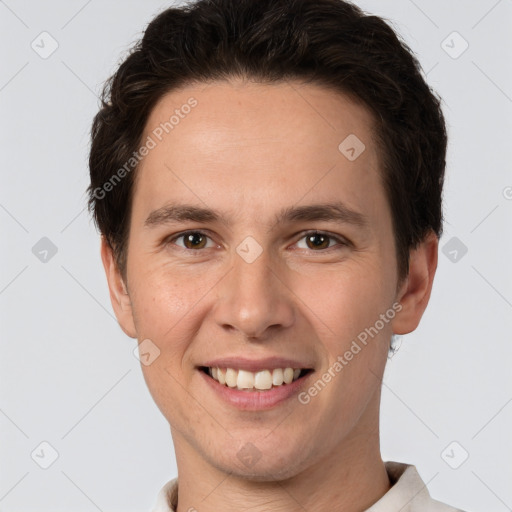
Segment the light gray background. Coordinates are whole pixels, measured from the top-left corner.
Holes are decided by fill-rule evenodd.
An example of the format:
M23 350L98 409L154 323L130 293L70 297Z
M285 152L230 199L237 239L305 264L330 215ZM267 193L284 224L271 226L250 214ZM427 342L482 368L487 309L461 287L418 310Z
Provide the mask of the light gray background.
M168 424L152 401L133 351L137 344L122 333L113 314L99 254L99 237L85 209L90 122L97 109L99 88L151 18L171 3L159 1L0 1L0 92L2 157L0 199L2 242L0 280L1 333L0 452L0 509L4 511L149 511L161 486L177 474ZM450 138L445 199L446 225L440 248L456 237L441 256L431 302L418 331L403 338L399 351L388 364L384 380L381 429L383 459L414 463L434 497L472 512L512 511L512 389L510 376L512 315L511 228L512 209L511 138L512 87L511 0L451 1L367 0L357 2L362 8L390 19L417 54L430 82L443 97ZM43 263L31 250L42 237L50 238L58 252ZM47 52L52 43L42 32L47 31L60 46L45 60L31 48L32 40ZM48 441L59 457L47 470L38 465L51 462L52 450L39 443ZM451 466L459 465L467 450L469 458L455 470ZM459 56L466 40L470 47ZM469 249L462 255L460 242Z

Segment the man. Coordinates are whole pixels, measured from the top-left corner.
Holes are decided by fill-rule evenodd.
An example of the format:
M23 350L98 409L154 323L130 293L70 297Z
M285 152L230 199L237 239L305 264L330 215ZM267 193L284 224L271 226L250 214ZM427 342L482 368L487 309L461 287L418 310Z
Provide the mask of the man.
M442 228L441 196L445 164L446 134L440 103L421 76L417 60L386 23L341 0L201 0L185 7L167 9L149 24L142 39L109 82L92 129L90 207L102 235L101 253L113 307L123 332L138 340L144 376L153 398L170 425L179 475L160 490L155 511L264 511L455 511L432 499L413 465L381 460L379 438L379 411L382 379L392 336L414 331L427 305L437 264L438 241Z

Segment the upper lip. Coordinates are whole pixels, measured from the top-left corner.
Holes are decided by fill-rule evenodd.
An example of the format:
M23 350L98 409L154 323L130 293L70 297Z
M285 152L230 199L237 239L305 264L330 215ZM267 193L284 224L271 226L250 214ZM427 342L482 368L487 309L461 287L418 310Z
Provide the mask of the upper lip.
M229 368L246 370L247 371L255 372L267 369L270 370L278 368L311 369L314 367L309 363L281 357L269 357L258 359L249 359L242 357L231 356L231 357L218 358L206 362L199 366L210 367Z

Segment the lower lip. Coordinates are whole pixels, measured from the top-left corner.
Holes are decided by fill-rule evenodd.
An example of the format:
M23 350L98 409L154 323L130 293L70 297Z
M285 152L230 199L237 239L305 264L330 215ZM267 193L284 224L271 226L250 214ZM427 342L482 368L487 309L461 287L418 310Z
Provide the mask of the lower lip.
M304 376L289 384L284 384L265 391L244 391L229 387L220 383L201 370L198 370L207 384L223 400L241 410L268 410L298 394L299 390L303 387L310 376L314 372L310 372Z

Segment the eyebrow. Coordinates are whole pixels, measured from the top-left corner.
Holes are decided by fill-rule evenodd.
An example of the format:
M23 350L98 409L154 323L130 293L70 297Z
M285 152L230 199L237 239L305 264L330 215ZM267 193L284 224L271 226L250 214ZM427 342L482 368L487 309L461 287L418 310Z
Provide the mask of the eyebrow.
M368 219L365 215L349 208L341 202L286 207L275 215L275 224L284 223L291 223L303 221L328 221L349 224L362 228L367 228L369 224ZM229 222L220 211L188 204L168 204L149 213L144 223L144 227L151 228L174 222L181 222L185 221L203 223Z

